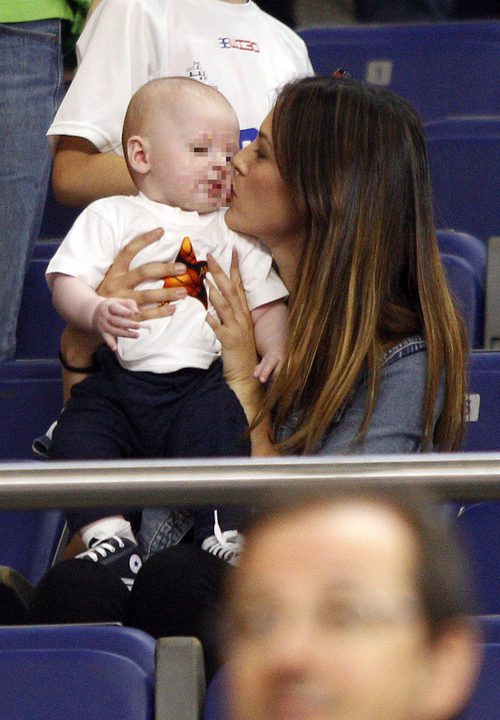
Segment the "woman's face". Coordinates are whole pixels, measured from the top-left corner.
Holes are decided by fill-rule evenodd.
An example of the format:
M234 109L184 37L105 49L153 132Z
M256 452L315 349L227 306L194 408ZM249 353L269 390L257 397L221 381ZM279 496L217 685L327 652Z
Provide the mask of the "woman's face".
M263 121L257 138L251 143L237 153L233 161L235 169L231 206L226 215L227 225L233 230L260 238L272 249L285 241L292 241L301 235L302 219L289 189L279 172L274 155L272 137L272 112Z

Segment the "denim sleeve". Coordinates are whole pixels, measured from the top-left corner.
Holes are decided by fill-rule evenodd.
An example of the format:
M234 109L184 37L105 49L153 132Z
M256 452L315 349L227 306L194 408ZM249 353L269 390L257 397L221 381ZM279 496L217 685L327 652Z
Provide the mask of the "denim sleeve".
M383 366L378 400L366 435L362 443L353 443L354 439L362 421L366 399L366 384L361 382L352 400L330 432L324 439L318 451L319 455L336 454L390 454L416 452L420 449L424 397L425 393L427 353L423 351L404 356L391 364ZM439 413L443 397L438 397Z

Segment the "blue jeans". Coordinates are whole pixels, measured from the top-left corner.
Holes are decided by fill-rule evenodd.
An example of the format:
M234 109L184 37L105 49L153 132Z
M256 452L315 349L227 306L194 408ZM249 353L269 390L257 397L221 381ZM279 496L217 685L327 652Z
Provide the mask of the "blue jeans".
M0 25L0 268L0 361L11 359L15 356L16 327L25 274L40 227L50 174L51 154L46 132L53 118L62 88L61 23L56 19Z

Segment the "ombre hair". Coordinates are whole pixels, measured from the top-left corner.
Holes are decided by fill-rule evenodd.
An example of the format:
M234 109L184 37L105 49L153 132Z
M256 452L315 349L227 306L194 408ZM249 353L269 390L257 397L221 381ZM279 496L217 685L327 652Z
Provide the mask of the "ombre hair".
M294 432L279 445L285 452L312 453L329 429L336 414L348 401L364 371L368 396L365 411L355 442L363 440L376 404L384 351L408 336L422 334L427 346L427 377L423 412L422 449L456 450L463 435L467 344L464 326L451 298L440 260L433 217L431 186L425 145L420 120L411 105L389 91L350 78L314 77L290 83L279 94L273 114L273 148L278 168L304 218L304 236L296 287L290 301L290 332L288 359L267 393L265 410L273 409L276 429L294 414L298 420ZM436 423L436 399L444 381L444 405Z

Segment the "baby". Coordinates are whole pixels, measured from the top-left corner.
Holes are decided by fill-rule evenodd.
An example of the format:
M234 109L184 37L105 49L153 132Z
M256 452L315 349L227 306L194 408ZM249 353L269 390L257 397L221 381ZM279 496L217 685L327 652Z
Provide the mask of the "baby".
M131 99L124 122L123 147L131 175L139 191L137 196L115 196L96 201L82 212L49 265L46 273L55 306L63 318L83 330L99 332L108 346L98 352L99 370L75 386L53 433L49 456L55 459L87 459L240 456L249 453L246 418L236 398L223 379L219 343L206 321L206 312L213 312L204 282L207 271L206 255L210 253L227 272L235 249L254 326L256 346L262 360L256 371L261 380L267 379L283 359L286 342L287 311L284 302L288 291L274 271L270 254L257 240L237 234L227 228L224 218L231 190L232 158L238 148L239 130L236 114L226 99L214 88L186 78L163 78L146 83ZM100 297L95 291L120 249L139 234L159 226L163 229L163 237L137 254L131 267L155 260L180 262L184 274L164 281L178 287L179 300L168 317L137 322L138 308L134 300ZM120 512L109 510L74 512L67 517L70 532L78 531L89 550L79 557L110 564L130 586L140 565L131 525ZM194 538L205 549L234 564L240 551L240 509L225 506L216 510L205 508L194 512Z

